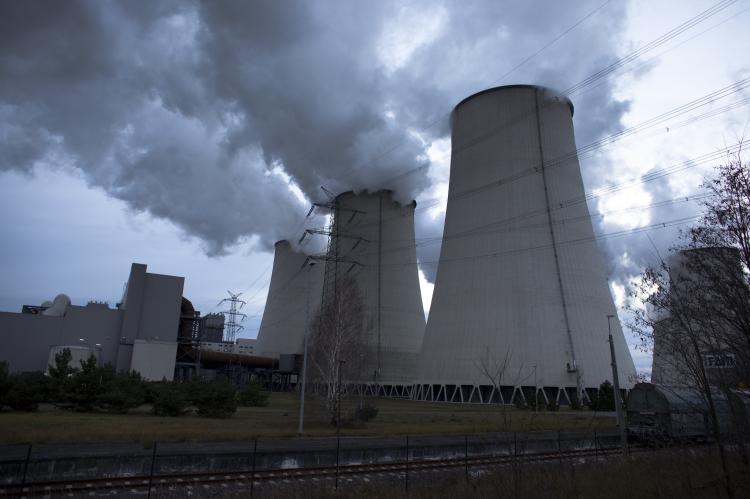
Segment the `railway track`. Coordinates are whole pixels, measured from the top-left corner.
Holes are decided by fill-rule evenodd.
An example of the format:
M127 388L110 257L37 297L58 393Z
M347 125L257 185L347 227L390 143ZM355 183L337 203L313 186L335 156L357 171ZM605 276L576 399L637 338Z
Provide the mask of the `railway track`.
M142 493L155 489L218 485L225 486L234 482L251 487L279 481L284 482L341 478L359 475L384 474L416 475L422 472L438 470L464 469L474 471L492 467L575 459L607 457L621 452L619 448L591 449L518 454L488 455L429 460L418 460L365 464L346 464L338 466L247 470L197 473L193 472L100 478L73 479L54 481L41 481L22 484L7 484L0 486L0 496L11 497L36 496L47 496L121 490L126 489L134 493ZM648 451L647 447L631 447L630 452Z

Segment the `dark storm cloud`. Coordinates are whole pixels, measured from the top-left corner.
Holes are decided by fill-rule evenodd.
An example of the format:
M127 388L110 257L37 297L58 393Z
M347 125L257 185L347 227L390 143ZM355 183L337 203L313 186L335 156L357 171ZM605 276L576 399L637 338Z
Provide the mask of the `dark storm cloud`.
M332 190L395 187L401 199L418 196L428 185L426 152L429 142L448 134L448 114L453 105L468 94L498 83L538 83L560 89L575 83L611 60L624 17L622 5L609 5L591 22L587 22L504 82L496 82L499 76L597 5L597 1L576 3L575 9L556 1L530 5L524 2L286 2L268 1L176 2L116 1L40 2L4 2L0 8L0 168L33 171L38 164L75 166L83 171L88 182L135 208L175 222L188 234L202 239L210 253L219 253L244 237L255 236L266 249L278 238L292 238L305 209L286 184L287 174L310 200L321 198L321 184ZM605 84L576 101L576 126L579 143L594 140L617 125L627 105L613 100L611 86ZM440 234L443 224L425 219L417 225L422 238ZM435 245L419 252L422 259L436 260ZM432 30L402 55L402 46ZM431 279L435 266L424 269Z

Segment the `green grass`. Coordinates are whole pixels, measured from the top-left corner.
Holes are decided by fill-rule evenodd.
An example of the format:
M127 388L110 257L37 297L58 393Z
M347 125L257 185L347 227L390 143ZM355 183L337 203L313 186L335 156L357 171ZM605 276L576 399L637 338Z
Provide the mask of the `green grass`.
M124 441L217 441L250 439L258 437L291 437L297 435L299 401L294 394L272 394L268 407L239 408L236 414L228 419L210 419L189 415L174 418L153 416L148 405L124 415L93 413L77 413L59 410L49 405L42 405L37 413L0 412L0 443L36 443ZM588 411L532 412L507 407L418 402L388 399L369 399L365 401L379 409L377 417L362 428L342 430L342 434L369 436L381 435L456 434L502 431L519 431L612 429L615 425L614 418L598 415ZM308 397L306 405L305 436L331 436L336 433L318 401ZM344 412L349 411L358 403L357 399L348 399L343 405Z

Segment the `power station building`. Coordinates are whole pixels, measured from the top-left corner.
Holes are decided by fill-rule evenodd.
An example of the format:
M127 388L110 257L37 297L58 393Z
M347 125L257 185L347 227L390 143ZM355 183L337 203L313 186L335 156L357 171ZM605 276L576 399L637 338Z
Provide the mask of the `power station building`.
M595 390L605 380L612 380L608 340L608 316L613 316L612 329L622 387L630 388L636 370L619 324L607 280L603 258L596 243L577 158L572 119L573 107L568 99L544 87L516 85L488 89L462 100L453 111L450 183L443 240L431 308L419 359L414 397L421 400L506 403L534 400L535 392L540 402L568 403L587 397L586 389Z
M268 294L258 334L255 350L261 355L278 358L283 354L302 354L304 337L308 323L320 306L323 270L325 266L320 264L309 265L308 256L303 252L295 250L288 241L282 240L275 243L274 261Z
M117 370L138 371L146 380L172 379L174 375L184 278L146 272L146 265L133 263L121 303L114 309L103 303L90 303L85 306L72 305L68 296L58 295L54 301L38 306L24 306L22 313L0 312L0 340L3 344L0 360L8 362L10 372L46 371L50 361L54 359L54 354L67 347L71 350L74 362L93 354L102 364L111 363Z

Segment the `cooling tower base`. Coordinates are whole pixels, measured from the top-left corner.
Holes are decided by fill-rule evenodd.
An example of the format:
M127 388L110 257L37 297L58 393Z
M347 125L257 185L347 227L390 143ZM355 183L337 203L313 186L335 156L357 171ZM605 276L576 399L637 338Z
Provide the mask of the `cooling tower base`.
M502 386L498 389L491 385L428 384L386 383L365 383L350 382L342 384L342 396L406 399L415 401L444 403L497 405L533 406L535 386ZM538 402L540 407L559 406L572 406L576 404L576 387L540 387L536 388ZM599 387L584 387L580 404L587 404L596 399ZM327 391L325 384L311 384L310 388L313 393L323 394Z
M524 406L533 406L535 386L503 386L497 387L490 385L418 384L412 387L412 399L419 401L473 404L510 404ZM576 401L576 386L570 387L536 387L538 404L547 406L552 405L574 405ZM587 387L582 392L583 403L589 403L596 394L599 388Z

